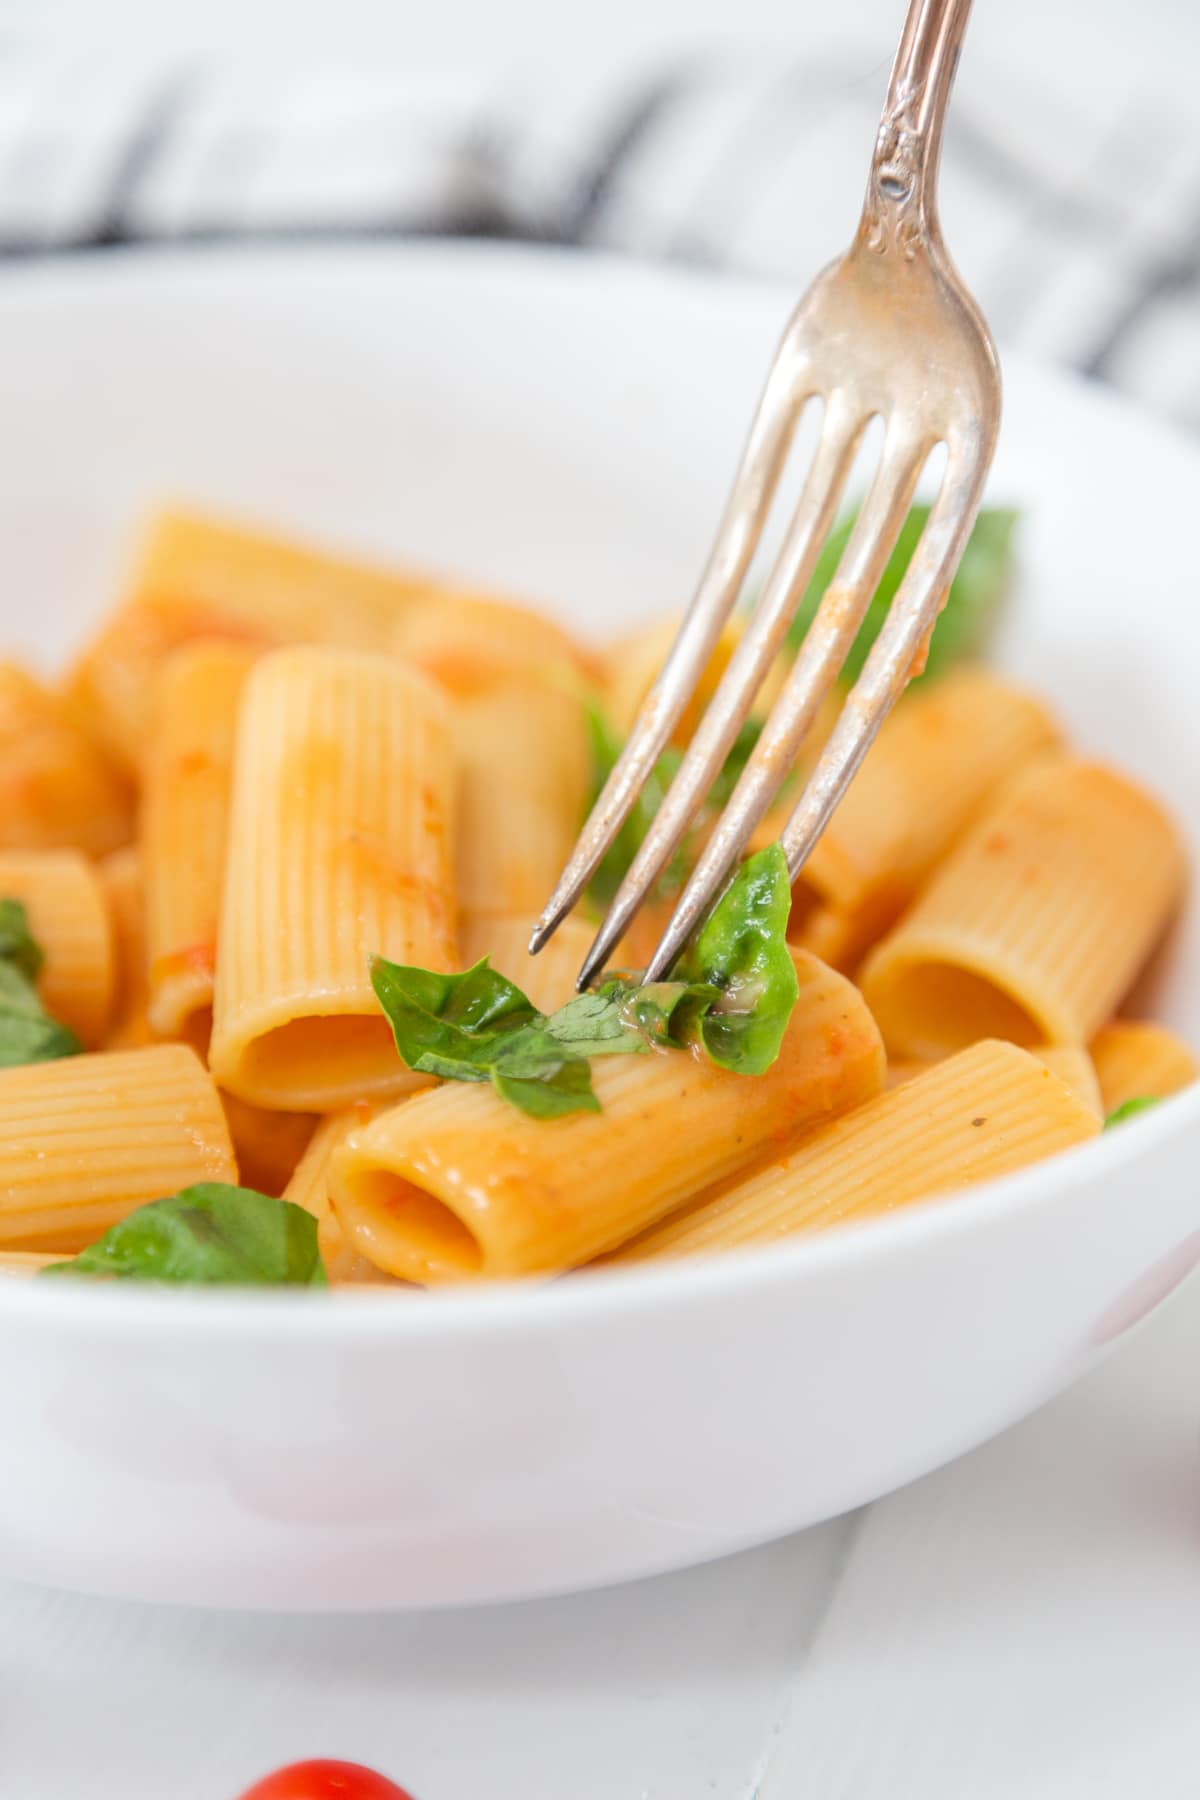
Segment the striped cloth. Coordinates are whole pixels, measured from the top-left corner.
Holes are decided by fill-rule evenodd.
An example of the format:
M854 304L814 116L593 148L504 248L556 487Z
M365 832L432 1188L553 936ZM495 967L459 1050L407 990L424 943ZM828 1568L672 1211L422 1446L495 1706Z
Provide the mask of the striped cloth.
M115 246L199 240L447 233L525 238L781 274L800 285L846 242L857 211L886 72L859 59L773 64L702 59L517 85L415 79L395 72L153 66L11 45L0 49L0 254L9 258ZM1048 87L1014 84L966 58L952 110L943 167L943 210L949 242L999 338L1113 383L1175 418L1200 427L1200 122L1170 117L1150 96L1099 118L1073 114Z

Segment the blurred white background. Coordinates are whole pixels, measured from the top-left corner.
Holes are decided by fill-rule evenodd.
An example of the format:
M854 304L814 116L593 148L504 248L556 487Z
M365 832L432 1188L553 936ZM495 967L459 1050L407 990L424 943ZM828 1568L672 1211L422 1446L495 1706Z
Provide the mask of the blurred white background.
M369 62L382 58L425 69L483 72L657 53L682 46L773 48L785 53L860 44L865 55L887 56L898 29L902 0L525 0L239 0L0 0L0 31L62 34L110 43L121 40L149 55L191 53ZM1192 0L976 0L967 54L1008 69L1022 68L1066 94L1158 87L1177 104L1193 105L1196 71L1200 64L1200 2Z

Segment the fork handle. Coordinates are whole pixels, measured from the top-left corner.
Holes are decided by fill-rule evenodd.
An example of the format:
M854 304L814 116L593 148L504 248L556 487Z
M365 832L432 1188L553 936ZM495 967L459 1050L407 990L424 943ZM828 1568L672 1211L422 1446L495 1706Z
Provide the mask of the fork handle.
M911 0L890 77L873 156L859 234L870 250L880 254L898 253L911 261L919 249L941 243L936 204L936 182L944 119L959 52L971 8L971 0Z

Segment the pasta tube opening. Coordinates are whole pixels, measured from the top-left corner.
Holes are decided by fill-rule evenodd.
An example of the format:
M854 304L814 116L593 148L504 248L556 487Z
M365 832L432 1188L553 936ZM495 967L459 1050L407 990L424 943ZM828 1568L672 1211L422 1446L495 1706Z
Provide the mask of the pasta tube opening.
M384 1079L392 1089L404 1083L405 1073L396 1054L391 1029L386 1019L316 1014L291 1020L250 1040L242 1055L239 1074L242 1084L262 1096L278 1096L278 1104L292 1107L310 1092L317 1107L325 1093L334 1088L374 1090ZM411 1077L412 1085L423 1085L420 1077ZM393 1064L395 1079L388 1080Z
M421 1267L428 1281L453 1281L480 1275L484 1265L484 1250L478 1238L451 1206L424 1188L387 1170L374 1170L359 1175L348 1209L359 1223L355 1238L359 1249L373 1260L372 1247L376 1247L382 1262L399 1252L409 1264ZM344 1203L340 1211L344 1217L348 1208Z
M1053 753L1028 764L946 858L907 914L870 955L860 976L864 997L876 1015L890 1053L935 1058L982 1036L1007 1038L1027 1048L1037 1043L1086 1043L1113 1011L1153 948L1181 894L1186 861L1175 825L1155 799L1131 781L1102 765Z
M886 1040L902 1041L908 1057L933 1060L964 1049L982 1039L1003 1039L1028 1049L1055 1035L1052 1022L1036 1015L1008 991L1001 981L966 967L932 959L916 958L892 969L885 996L875 995L875 1012Z

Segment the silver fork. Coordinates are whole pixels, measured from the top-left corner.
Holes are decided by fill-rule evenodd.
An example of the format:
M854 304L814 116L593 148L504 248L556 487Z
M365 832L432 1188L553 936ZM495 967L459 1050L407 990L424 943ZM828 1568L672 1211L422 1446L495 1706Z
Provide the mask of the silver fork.
M907 515L921 469L936 446L945 445L945 469L927 523L883 628L780 839L794 880L923 652L977 514L1000 418L1000 376L991 334L944 248L936 207L937 166L946 104L972 0L910 0L873 154L862 217L850 251L817 277L790 320L772 365L708 562L670 653L531 938L531 953L541 948L582 893L680 720L739 595L803 409L814 398L823 404L821 434L782 547L751 617L654 821L609 908L578 978L581 989L602 967L684 836L718 773L778 653L832 523L864 432L875 416L884 424L881 456L835 574L746 767L679 900L645 975L662 978L710 907L791 768L821 703L837 678Z

